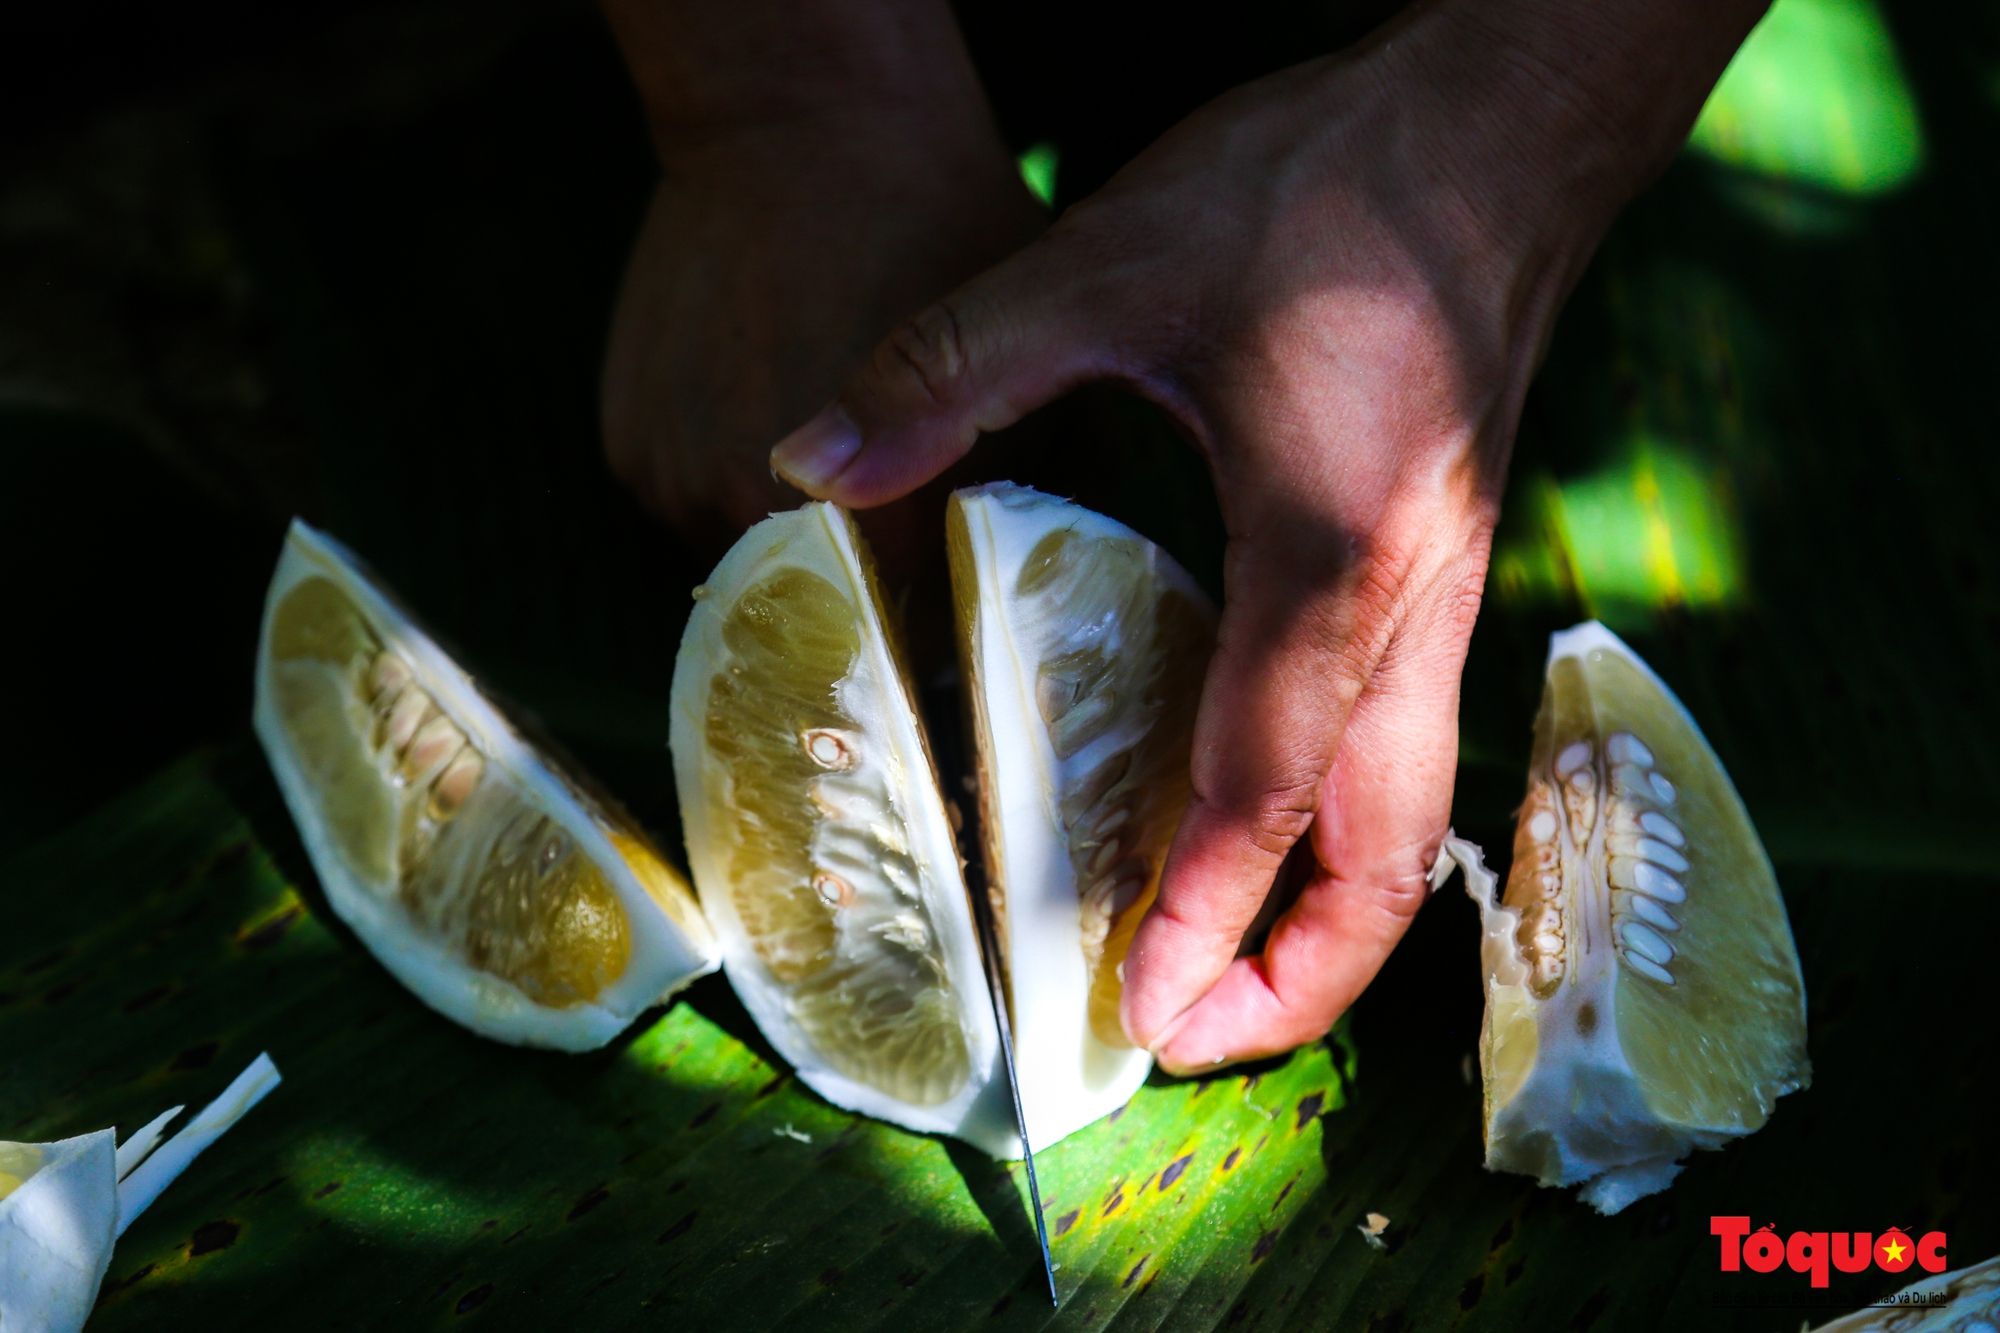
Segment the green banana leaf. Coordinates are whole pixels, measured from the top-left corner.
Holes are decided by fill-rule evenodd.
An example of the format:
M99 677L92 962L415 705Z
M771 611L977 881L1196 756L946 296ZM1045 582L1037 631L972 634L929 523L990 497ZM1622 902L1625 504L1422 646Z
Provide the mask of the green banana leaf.
M1810 992L1816 1081L1753 1139L1696 1158L1673 1189L1606 1220L1561 1193L1483 1171L1471 1057L1479 1006L1471 906L1437 902L1355 1014L1331 1039L1261 1068L1192 1082L1156 1078L1125 1110L1042 1154L1042 1195L1063 1302L1048 1306L1019 1167L839 1111L806 1092L766 1053L724 985L708 979L601 1052L575 1056L503 1048L456 1029L403 992L327 915L311 883L285 870L300 855L254 754L197 755L0 869L0 899L17 905L0 959L0 1136L33 1140L142 1121L169 1104L202 1102L260 1050L270 1050L286 1081L167 1192L120 1241L92 1328L422 1328L475 1316L498 1327L1269 1329L1768 1328L1797 1326L1765 1309L1717 1308L1717 1299L1804 1299L1803 1277L1718 1274L1708 1215L1746 1212L1787 1229L1945 1229L1961 1259L1995 1249L2000 1149L1966 1103L2000 1049L1991 1025L1955 1021L1980 992L2000 907L1991 881L1836 871L1786 874ZM1843 1282L1840 1297L1856 1304L1901 1284L1879 1273ZM1375 1241L1362 1233L1369 1212L1390 1219Z

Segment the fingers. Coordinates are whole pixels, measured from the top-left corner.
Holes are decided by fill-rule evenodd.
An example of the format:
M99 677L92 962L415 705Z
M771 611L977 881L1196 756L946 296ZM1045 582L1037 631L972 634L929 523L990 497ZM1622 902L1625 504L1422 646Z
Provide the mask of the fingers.
M775 472L808 494L853 507L869 507L897 498L941 473L969 450L979 433L1000 430L1069 389L1112 371L1084 290L1090 278L1062 243L1046 238L913 317L883 341L833 404L778 444L770 455Z
M1212 764L1207 793L1184 820L1154 914L1140 928L1127 964L1126 1029L1171 1071L1186 1072L1281 1051L1321 1035L1370 981L1427 896L1425 872L1448 819L1454 771L1458 679L1483 577L1483 540L1478 542L1477 567L1401 583L1389 577L1349 577L1328 599L1338 605L1301 610L1332 636L1320 642L1304 631L1276 647L1262 670L1277 683L1263 699L1246 692L1231 663L1212 676L1203 711L1234 718L1240 755L1294 776L1258 788L1248 768ZM1237 946L1308 808L1317 872L1274 926L1261 957L1237 959ZM1297 775L1323 754L1320 776L1301 792ZM1197 754L1197 792L1203 791L1204 756ZM1258 736L1320 739L1259 742Z
M1122 1003L1125 1026L1133 1041L1149 1047L1224 973L1290 848L1312 823L1348 714L1381 652L1356 632L1372 620L1387 625L1388 608L1361 613L1356 562L1345 535L1317 523L1257 523L1231 543L1227 598L1197 717L1192 758L1193 795L1170 853L1157 902L1136 934L1128 956Z
M1429 894L1427 871L1449 819L1454 770L1459 671L1469 633L1469 618L1463 635L1448 627L1399 634L1371 678L1348 721L1311 836L1319 871L1273 927L1261 957L1229 962L1214 988L1170 1026L1156 1052L1163 1067L1178 1072L1282 1051L1322 1035L1369 984Z

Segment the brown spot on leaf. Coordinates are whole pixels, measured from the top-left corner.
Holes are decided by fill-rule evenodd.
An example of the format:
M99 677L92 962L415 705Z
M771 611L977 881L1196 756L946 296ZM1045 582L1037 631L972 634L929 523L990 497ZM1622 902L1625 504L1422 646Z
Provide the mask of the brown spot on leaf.
M844 1279L844 1271L838 1268L828 1268L819 1275L817 1281L819 1285L830 1287L835 1286Z
M1122 1288L1129 1288L1144 1269L1150 1257L1150 1253L1142 1256L1128 1273L1121 1284Z
M462 1271L454 1273L442 1281L426 1300L433 1301L444 1294L458 1283L464 1275Z
M654 1244L666 1245L686 1234L694 1226L699 1214L699 1210L691 1210L659 1235Z
M1579 1036L1590 1037L1596 1030L1598 1023L1598 1013L1594 1005L1587 1001L1580 1004L1576 1014L1575 1025Z
M1463 1311L1471 1310L1481 1299L1485 1280L1484 1273L1474 1275L1465 1282L1458 1297L1458 1306Z
M1271 1205L1271 1210L1275 1211L1290 1193L1299 1178L1295 1175L1292 1179L1287 1182Z
M712 1103L700 1111L689 1123L689 1129L699 1128L715 1116L720 1109L722 1103Z
M197 1044L179 1053L168 1066L169 1072L184 1072L202 1069L212 1062L219 1052L220 1044L214 1040Z
M1252 1263L1259 1263L1269 1256L1277 1243L1280 1233L1274 1229L1262 1233L1253 1247L1252 1256Z
M1171 1161L1161 1173L1158 1188L1160 1192L1165 1192L1184 1174L1191 1162L1192 1154L1185 1154Z
M1402 1333L1406 1323L1404 1312L1399 1310L1373 1315L1367 1325L1368 1333Z
M1511 1286L1521 1275L1524 1269L1525 1259L1518 1259L1505 1270L1503 1285Z
M161 1003L172 994L173 986L163 984L144 991L128 1000L121 1008L123 1013L134 1014L156 1006Z
M912 1268L907 1268L895 1276L897 1283L906 1289L912 1289L918 1285L926 1275L923 1270Z
M1295 1128L1302 1129L1319 1115L1325 1100L1325 1093L1321 1091L1310 1094L1301 1099L1298 1104Z
M610 1192L605 1185L601 1184L589 1190L572 1208L567 1215L566 1221L574 1222L595 1209L609 1197Z
M313 1200L324 1199L342 1188L343 1182L339 1181L333 1181L321 1187L310 1196Z
M239 869L246 861L251 850L251 843L247 839L235 842L219 854L207 869L208 874L217 876L229 874Z
M32 975L49 970L64 960L68 954L68 948L60 948L27 964L22 970L24 975Z
M255 926L240 936L239 942L244 949L250 951L259 951L269 948L279 942L289 930L303 915L303 906L293 904L269 919Z
M189 1257L197 1257L232 1247L240 1235L241 1227L236 1221L226 1219L203 1223L194 1230L189 1247Z
M779 1073L762 1086L755 1095L755 1099L762 1099L778 1091L787 1081L788 1075Z
M1079 1207L1061 1215L1057 1220L1054 1234L1058 1239L1072 1229L1079 1219L1081 1211Z
M458 1315L465 1315L481 1307L493 1295L494 1283L487 1282L466 1292L456 1304L454 1312Z
M213 904L208 900L199 900L192 904L168 922L168 928L173 929L183 928L198 920L208 912Z
M1125 1202L1125 1197L1122 1187L1118 1187L1107 1199L1102 1210L1102 1216L1108 1216Z
M1589 1297L1577 1311L1568 1325L1569 1333L1583 1333L1593 1327L1610 1303L1611 1295L1608 1288L1600 1288Z
M1231 1150L1225 1159L1222 1168L1224 1172L1233 1170L1239 1159L1242 1151L1239 1146Z

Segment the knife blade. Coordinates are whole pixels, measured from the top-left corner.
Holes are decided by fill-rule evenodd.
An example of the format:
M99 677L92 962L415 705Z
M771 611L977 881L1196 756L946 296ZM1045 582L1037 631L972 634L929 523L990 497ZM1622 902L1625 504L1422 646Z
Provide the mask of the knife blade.
M990 902L982 891L970 895L980 936L987 980L1000 1038L1005 1070L1021 1140L1032 1213L1048 1290L1053 1306L1061 1306L1040 1198L1037 1175L1025 1119L1011 1030L1010 1015L1001 971L996 929Z

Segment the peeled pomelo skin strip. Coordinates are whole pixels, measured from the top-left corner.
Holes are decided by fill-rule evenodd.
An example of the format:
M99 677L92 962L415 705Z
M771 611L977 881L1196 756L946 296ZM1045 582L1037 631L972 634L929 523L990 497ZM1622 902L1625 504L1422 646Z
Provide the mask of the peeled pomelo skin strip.
M390 973L432 1008L480 1034L510 1043L580 1050L601 1046L652 1004L718 964L714 942L690 891L611 801L597 799L537 751L343 547L295 521L268 593L258 667L255 727L332 906Z
M282 1081L268 1054L262 1054L178 1134L156 1148L161 1130L182 1108L177 1106L142 1127L115 1149L112 1129L47 1144L0 1144L0 1166L28 1164L28 1174L0 1192L0 1328L9 1333L78 1333L89 1316L110 1261L115 1240L199 1154Z
M177 1133L127 1170L122 1170L118 1190L119 1213L116 1231L121 1236L127 1228L193 1160L280 1084L282 1078L267 1053L259 1055L229 1086ZM145 1128L157 1133L158 1120Z

